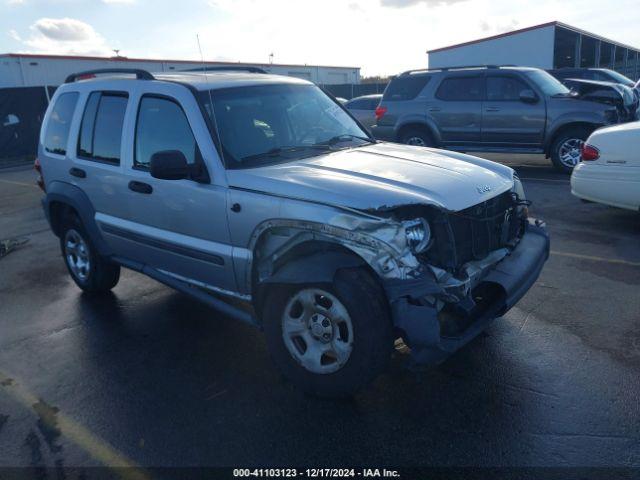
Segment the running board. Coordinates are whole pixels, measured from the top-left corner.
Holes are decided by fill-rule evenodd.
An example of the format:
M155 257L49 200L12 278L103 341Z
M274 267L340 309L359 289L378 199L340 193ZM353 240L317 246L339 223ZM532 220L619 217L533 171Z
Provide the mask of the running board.
M144 274L157 281L191 297L236 320L239 320L255 327L261 328L259 322L255 316L212 295L199 288L193 286L188 283L165 274L153 268L115 256L112 260L126 267Z

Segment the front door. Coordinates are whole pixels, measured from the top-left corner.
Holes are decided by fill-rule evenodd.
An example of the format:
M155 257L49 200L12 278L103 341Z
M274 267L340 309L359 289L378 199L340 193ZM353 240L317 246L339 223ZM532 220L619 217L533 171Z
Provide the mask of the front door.
M149 171L152 154L174 149L183 153L189 164L198 164L201 168L208 169L202 153L208 147L210 156L213 149L194 97L186 88L157 85L158 93L141 92L132 99L136 108L127 125L128 137L124 143L132 147L126 151L129 157L125 163L126 187L120 191L121 201L129 205L127 218L100 217L99 222L106 236L121 256L137 261L171 276L225 290L236 291L226 207L226 184L214 181L202 183L194 180L165 180L153 178Z

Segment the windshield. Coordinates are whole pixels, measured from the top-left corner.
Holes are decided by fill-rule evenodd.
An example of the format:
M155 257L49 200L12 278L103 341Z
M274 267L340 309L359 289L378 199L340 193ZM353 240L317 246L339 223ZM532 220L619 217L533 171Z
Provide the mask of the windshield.
M538 87L542 89L545 94L550 96L561 95L570 95L570 90L568 89L554 77L545 71L541 70L532 70L525 73Z
M267 163L289 161L315 155L320 152L363 145L374 141L345 111L315 85L300 85L281 84L275 85L227 88L201 92L200 97L208 114L211 115L211 99L226 166L231 169L255 167Z

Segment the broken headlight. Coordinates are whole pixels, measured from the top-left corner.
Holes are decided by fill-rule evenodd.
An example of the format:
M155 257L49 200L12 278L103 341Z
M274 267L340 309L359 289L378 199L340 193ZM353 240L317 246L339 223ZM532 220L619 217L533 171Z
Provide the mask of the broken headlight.
M528 206L531 204L526 199L523 186L521 180L515 175L513 176L514 184L512 191L516 196L516 200L518 203L518 212L521 216L528 217Z
M403 222L407 243L413 253L420 253L424 251L429 247L431 240L431 231L428 222L424 219L420 218Z

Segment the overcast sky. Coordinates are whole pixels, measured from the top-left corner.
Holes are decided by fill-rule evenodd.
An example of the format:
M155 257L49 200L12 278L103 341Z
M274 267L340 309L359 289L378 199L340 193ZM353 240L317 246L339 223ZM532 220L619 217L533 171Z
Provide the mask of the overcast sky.
M640 48L640 11L637 0L566 0L562 2L555 0L516 1L512 0L189 0L165 1L141 0L0 0L0 53L28 52L33 53L113 55L112 49L119 49L123 56L177 59L200 59L195 35L200 35L204 56L208 60L267 62L272 51L275 63L298 63L353 66L361 66L363 75L393 74L406 69L424 67L427 61L426 50L554 20L558 20Z

